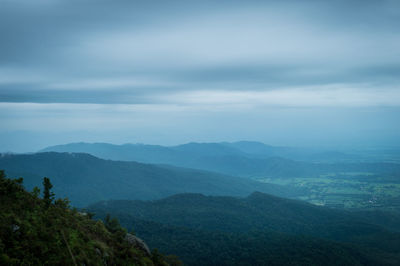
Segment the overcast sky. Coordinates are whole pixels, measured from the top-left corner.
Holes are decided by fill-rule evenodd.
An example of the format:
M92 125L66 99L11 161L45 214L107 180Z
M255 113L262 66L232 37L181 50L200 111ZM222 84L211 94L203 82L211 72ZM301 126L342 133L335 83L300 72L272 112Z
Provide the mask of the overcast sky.
M255 140L274 145L339 147L388 146L400 146L400 1L349 0L345 1L231 1L98 0L0 0L0 151L24 152L37 150L48 145L82 141L93 142L165 144L169 145L195 141L201 142Z

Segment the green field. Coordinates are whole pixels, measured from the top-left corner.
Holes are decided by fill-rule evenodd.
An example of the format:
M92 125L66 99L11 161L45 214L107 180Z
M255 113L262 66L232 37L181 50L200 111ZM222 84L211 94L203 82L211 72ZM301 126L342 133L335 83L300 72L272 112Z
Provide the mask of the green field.
M318 205L343 208L368 209L379 208L392 209L396 209L400 210L400 182L396 182L397 177L391 176L381 176L370 173L358 173L351 172L347 173L334 173L321 175L317 178L263 178L258 180L262 182L282 185L287 186L288 189L293 188L301 188L304 192L296 198L304 200L313 204Z

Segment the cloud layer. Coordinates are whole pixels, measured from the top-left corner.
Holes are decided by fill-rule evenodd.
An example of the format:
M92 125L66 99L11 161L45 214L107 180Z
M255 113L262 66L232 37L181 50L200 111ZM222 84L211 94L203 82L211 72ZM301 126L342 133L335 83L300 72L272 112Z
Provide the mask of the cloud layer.
M316 112L337 117L338 110L345 107L347 117L354 117L348 124L370 129L366 134L378 143L379 137L388 139L383 128L392 128L392 118L399 114L400 104L400 5L398 1L300 1L155 1L59 0L55 1L1 0L0 8L0 105L4 136L15 131L32 132L39 129L47 137L53 124L60 120L57 141L62 140L62 131L74 132L75 137L90 140L88 130L102 131L107 124L115 129L113 142L146 140L142 135L150 135L166 126L165 121L178 126L170 132L181 137L164 136L147 138L158 143L179 142L184 139L204 141L227 138L226 133L214 119L226 122L226 127L236 131L232 139L252 138L271 143L270 139L281 139L276 144L297 144L293 136L282 137L282 132L300 118L312 122L313 129L298 131L309 135L324 124ZM128 131L130 122L144 129L133 137L118 128ZM274 123L275 129L260 128L260 123L268 124L278 120L266 113L274 113L281 123ZM369 121L367 115L358 116L366 110L385 116ZM196 128L195 124L203 124L203 129L182 135L185 127ZM339 133L344 142L351 143L357 137ZM319 143L328 143L333 135L320 135ZM248 130L237 130L236 123L247 124ZM299 118L299 108L312 110ZM78 128L86 132L79 135Z

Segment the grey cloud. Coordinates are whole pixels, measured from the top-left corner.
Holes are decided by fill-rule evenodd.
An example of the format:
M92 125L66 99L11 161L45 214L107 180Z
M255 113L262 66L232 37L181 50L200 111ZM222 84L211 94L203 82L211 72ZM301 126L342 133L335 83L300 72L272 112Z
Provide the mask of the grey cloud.
M250 89L275 88L297 85L322 85L340 83L364 83L395 84L400 81L400 65L374 65L363 67L352 67L348 68L344 67L340 68L321 65L256 65L237 65L215 66L208 68L196 68L170 74L176 78L180 77L185 82L194 82L198 84L204 83L209 85L213 83L219 85L228 84L224 89L236 89L232 84L237 84L237 87Z
M140 76L126 74L130 78L126 80L120 77L111 75L101 78L88 79L84 77L69 80L55 79L19 82L0 82L0 102L27 102L50 103L76 103L129 104L158 103L160 96L185 91L210 91L214 90L221 91L252 91L277 90L286 88L326 86L341 84L345 87L347 86L360 88L365 87L370 89L376 87L377 92L395 88L400 80L400 65L380 65L357 68L345 68L333 69L325 66L261 65L223 65L219 66L185 69L172 69L156 75L147 72L148 77L142 81Z
M110 30L128 29L134 32L141 29L148 29L173 24L185 24L188 19L193 18L207 22L207 14L223 14L228 13L235 9L247 12L249 8L255 7L259 10L271 9L283 18L292 16L300 21L310 21L323 29L339 31L369 31L376 32L397 31L399 24L399 14L390 11L400 6L393 1L385 1L386 5L378 4L374 1L335 1L335 3L321 3L321 1L302 1L300 5L298 1L284 1L280 3L273 1L246 1L246 5L241 1L218 1L218 4L212 1L79 1L43 1L42 5L26 4L31 1L4 1L0 10L0 32L2 36L0 59L3 63L28 64L35 66L48 63L52 67L65 67L65 63L72 64L68 60L69 54L65 55L65 48L79 46L79 36Z
M327 142L334 138L337 144L342 140L352 143L362 136L366 143L371 140L377 143L387 137L393 144L398 138L398 127L395 122L400 112L389 96L398 94L400 77L400 1L355 0L351 1L289 0L284 1L232 0L211 1L177 0L168 1L156 0L142 1L120 0L0 0L0 95L1 121L4 129L0 130L0 145L5 145L18 129L14 143L23 140L28 147L39 138L42 146L53 137L53 142L91 140L118 142L132 142L131 135L143 142L154 142L163 131L162 143L170 142L219 140L256 139L274 144L291 145L299 139L311 144L314 139ZM305 103L312 103L310 88L321 93L315 99L330 98L325 92L331 90L336 99L321 102L332 103L329 108L313 103L298 109L292 109L283 101L294 102L293 97L307 91ZM213 105L227 95L234 102L248 96L246 104L240 108ZM258 95L265 97L261 103L270 103L270 95L278 98L287 109L260 104L252 106ZM368 103L344 110L335 107L336 101L343 99L347 103L363 101L362 96L366 97ZM110 121L116 130L94 138L91 134L97 125L100 132ZM92 105L94 109L75 109L77 103ZM53 118L53 109L45 108L53 103L61 109ZM26 103L41 103L29 109L19 109ZM144 104L147 110L139 112L131 106ZM59 122L54 138L51 128L55 120ZM117 130L127 125L135 125L124 132ZM96 104L106 104L99 113ZM133 105L120 109L117 104ZM44 108L39 114L35 113L36 108ZM163 109L156 106L163 104L169 105ZM6 102L16 103L12 109ZM284 132L300 132L296 136ZM82 126L82 135L75 130ZM273 93L269 91L282 91L282 95ZM65 137L65 131L74 139ZM84 116L90 111L90 119ZM200 94L201 99L192 99ZM210 96L216 97L207 103ZM171 102L162 102L166 97ZM175 104L182 108L175 110ZM44 129L39 133L34 130Z
M151 99L146 95L146 91L150 91L153 93L156 91L161 91L165 89L165 87L143 87L115 88L111 87L106 90L84 90L86 89L79 90L79 87L75 90L44 88L40 85L24 84L14 84L10 85L0 85L0 102L7 102L50 103L74 103L111 104L115 103L130 104L138 104L151 103Z

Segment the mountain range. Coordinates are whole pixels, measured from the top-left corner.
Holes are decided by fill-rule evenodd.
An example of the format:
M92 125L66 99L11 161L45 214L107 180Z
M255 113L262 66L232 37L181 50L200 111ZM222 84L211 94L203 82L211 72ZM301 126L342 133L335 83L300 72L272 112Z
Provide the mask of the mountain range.
M153 145L133 144L117 145L102 143L75 143L45 148L42 152L52 151L57 152L84 152L105 159L125 161L134 161L155 164L164 164L216 172L229 175L253 178L317 177L321 174L347 172L366 172L388 174L400 174L400 164L384 162L341 161L332 159L328 162L311 162L306 159L311 156L328 157L345 157L349 155L336 152L327 152L321 153L311 149L305 149L278 147L269 146L262 143L242 141L233 143L191 143L170 147ZM291 159L296 157L298 160Z
M41 186L42 178L49 177L54 185L54 191L60 197L68 197L73 205L81 207L101 200L112 199L157 199L175 194L188 192L197 193L203 193L207 195L222 195L243 196L256 190L282 196L293 196L296 190L288 191L277 185L261 183L253 180L198 170L159 165L153 165L134 162L103 160L88 154L78 153L66 153L48 152L44 153L17 155L1 155L0 160L0 169L4 169L9 177L24 177L24 183L27 188L32 190L34 186Z
M365 172L397 178L400 172L400 165L395 163L352 161L316 162L276 156L295 151L290 148L274 147L252 142L232 143L193 143L172 147L148 145L122 145L77 143L46 148L43 152L31 154L0 154L0 169L4 169L9 177L24 177L24 185L27 189L38 192L34 187L41 187L43 177L49 177L54 186L53 190L58 197L68 197L74 207L86 208L89 214L94 212L97 218L105 219L108 213L118 218L123 226L134 231L151 246L166 254L177 254L187 265L263 265L267 262L272 265L388 265L397 265L400 260L400 216L396 212L372 211L349 211L312 205L302 201L290 199L304 194L306 188L263 183L253 179L259 177L285 178L296 177L315 177L328 173Z

